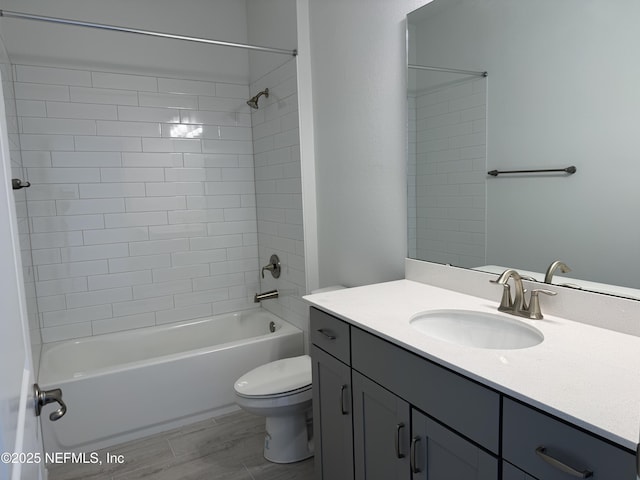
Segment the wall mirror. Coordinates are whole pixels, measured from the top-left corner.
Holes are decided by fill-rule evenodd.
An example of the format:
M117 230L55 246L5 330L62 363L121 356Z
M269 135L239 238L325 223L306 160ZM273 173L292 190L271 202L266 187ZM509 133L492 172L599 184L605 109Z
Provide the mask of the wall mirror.
M436 0L408 15L409 49L409 257L496 273L509 266L530 274L540 281L551 262L561 260L572 269L568 273L557 270L552 283L640 299L640 63L636 57L640 42L640 3L635 0ZM489 171L551 170L575 167L575 172L535 172L489 175Z

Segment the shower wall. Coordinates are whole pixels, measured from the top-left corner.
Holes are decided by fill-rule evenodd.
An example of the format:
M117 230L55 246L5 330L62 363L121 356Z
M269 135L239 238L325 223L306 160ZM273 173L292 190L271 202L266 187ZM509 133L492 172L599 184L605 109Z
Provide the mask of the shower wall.
M424 260L466 267L478 267L486 264L486 240L486 78L457 81L417 92L415 96L416 128L416 257Z
M416 185L416 164L417 156L416 152L417 144L417 118L416 95L410 91L407 96L408 118L408 148L407 171L407 224L408 258L419 258L417 255L417 232Z
M32 260L28 214L25 189L13 190L17 217L25 293L27 313L31 342L34 347L41 343L38 312L35 288L35 278ZM22 163L17 113L13 77L13 67L7 54L2 39L0 39L0 74L2 81L10 155L12 178L26 179L26 173ZM34 358L34 367L36 375L39 367L38 357L40 352L40 348L33 348Z
M260 265L267 265L273 252L279 256L283 270L279 279L274 279L269 272L261 282L261 290L278 289L281 294L277 301L269 301L262 303L265 308L303 329L308 331L308 308L300 298L306 291L303 231L301 177L298 112L296 60L292 59L252 83L250 92L255 93L269 87L270 98L261 97L259 110L252 110L253 146L255 157L255 172L257 199L258 238Z
M297 58L253 52L249 52L250 82L252 95L269 87L270 97L260 97L260 108L252 111L253 139L257 201L257 211L260 266L267 265L271 254L275 253L279 256L282 266L281 276L276 280L266 271L264 279L260 279L262 291L278 288L280 295L278 299L261 302L263 307L308 332L309 315L308 306L299 298L307 292L303 235L303 223L299 127L298 117ZM297 47L296 0L247 0L248 39L252 43L286 48Z
M47 342L184 320L255 307L251 299L258 286L258 247L251 126L251 115L245 102L250 92L248 85L126 74L110 71L53 68L22 64L15 66L15 85L23 164L32 186L27 193L36 284L43 341Z

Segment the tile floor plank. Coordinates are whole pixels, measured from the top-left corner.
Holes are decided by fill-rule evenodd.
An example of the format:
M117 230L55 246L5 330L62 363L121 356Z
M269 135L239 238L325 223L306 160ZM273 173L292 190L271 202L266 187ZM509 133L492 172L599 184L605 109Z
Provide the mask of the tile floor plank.
M264 438L264 418L255 416L240 410L226 415L206 420L152 436L100 450L98 454L103 461L107 452L124 456L125 462L121 464L84 465L70 464L49 466L49 480L240 480L313 480L313 459L293 464L281 465L266 461L262 453Z

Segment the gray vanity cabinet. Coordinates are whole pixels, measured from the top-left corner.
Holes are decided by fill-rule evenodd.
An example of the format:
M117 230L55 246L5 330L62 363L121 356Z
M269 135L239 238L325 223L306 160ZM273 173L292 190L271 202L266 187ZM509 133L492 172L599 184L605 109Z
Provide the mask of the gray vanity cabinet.
M496 480L498 476L498 464L497 459L455 433L431 419L402 399L354 370L352 374L354 421L354 468L356 480L388 480L392 479L433 480L467 479L480 480Z
M317 480L499 480L553 480L567 480L571 478L591 478L595 480L630 480L635 478L635 455L582 429L512 399L381 338L312 307L310 336L313 373L314 430Z
M312 359L314 435L315 462L316 476L318 480L344 479L348 480L353 479L353 447L351 401L351 370L348 366L313 345L311 352Z
M311 309L310 328L312 368L315 471L317 480L353 480L353 429L351 371L349 364L349 326L343 322L315 309Z
M352 376L353 394L354 430L354 467L356 480L376 480L409 479L410 441L410 405L405 401L357 372L353 371Z
M507 462L503 462L503 475L502 480L537 480L529 475L515 467Z
M503 404L503 458L523 471L541 480L564 480L570 478L589 478L593 480L634 479L635 473L635 455L595 437L586 432L517 401L505 398Z
M455 479L498 480L498 463L497 459L455 433L413 408L412 413L411 454L413 458L411 462L412 480L446 480Z
M365 331L351 327L351 364L352 368L400 397L418 410L424 412L446 426L497 456L500 444L500 395L496 392Z

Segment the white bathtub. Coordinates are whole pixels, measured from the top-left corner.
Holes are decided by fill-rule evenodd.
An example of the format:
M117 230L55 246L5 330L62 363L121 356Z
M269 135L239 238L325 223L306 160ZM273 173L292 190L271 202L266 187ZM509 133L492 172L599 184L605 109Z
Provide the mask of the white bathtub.
M55 423L47 417L56 408L55 404L44 407L42 417L43 440L46 452L72 451L88 452L190 423L235 409L233 385L238 377L257 366L274 360L304 354L303 332L264 310L259 309L190 322L103 335L76 340L44 344L38 381L42 389L61 388L68 409L66 415ZM276 331L270 332L269 323L274 322Z

